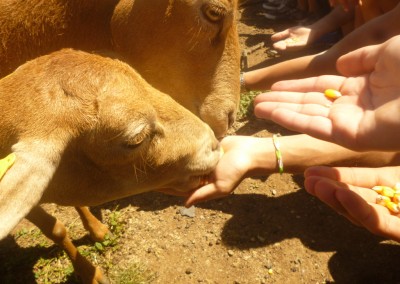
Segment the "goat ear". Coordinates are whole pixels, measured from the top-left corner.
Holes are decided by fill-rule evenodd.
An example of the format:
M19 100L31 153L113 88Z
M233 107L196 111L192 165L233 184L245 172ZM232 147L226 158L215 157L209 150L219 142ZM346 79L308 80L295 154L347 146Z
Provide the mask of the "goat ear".
M16 225L29 213L32 208L38 204L54 173L60 161L63 148L47 141L37 141L19 142L12 147L15 159L11 166L5 171L3 176L0 181L0 240L8 235ZM6 159L10 159L9 155Z

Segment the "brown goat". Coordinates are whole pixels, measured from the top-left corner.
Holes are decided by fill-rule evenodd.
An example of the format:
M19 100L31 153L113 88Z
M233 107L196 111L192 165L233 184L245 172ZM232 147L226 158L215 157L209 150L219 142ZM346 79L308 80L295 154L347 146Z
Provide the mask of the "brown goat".
M210 125L217 137L224 136L230 124L234 121L239 100L239 53L238 36L236 28L236 14L237 0L96 0L29 0L5 0L0 2L0 77L5 76L27 60L67 47L88 51L99 50L115 51L126 62L135 68L151 85L170 96Z
M65 249L73 264L75 271L85 283L107 283L106 277L79 253L68 237L64 226L41 208L38 204L50 202L70 206L91 206L154 189L171 188L179 190L190 190L200 185L200 177L210 172L215 166L219 157L218 142L209 126L169 97L151 86L126 64L119 61L80 51L65 49L28 62L0 81L0 107L2 111L2 121L0 125L0 153L2 157L12 152L17 156L15 162L0 181L0 239L4 238L22 218L26 217L41 229L45 235Z

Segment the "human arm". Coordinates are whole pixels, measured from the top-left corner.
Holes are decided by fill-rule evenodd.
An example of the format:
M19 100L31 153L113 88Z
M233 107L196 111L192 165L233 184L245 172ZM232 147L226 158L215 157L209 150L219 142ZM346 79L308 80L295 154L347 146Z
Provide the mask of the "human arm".
M250 90L269 90L275 82L283 80L298 79L321 75L322 74L338 74L336 67L336 62L339 57L349 52L361 47L381 43L396 35L400 34L400 25L397 24L400 17L400 3L394 9L366 23L349 34L325 52L319 54L300 57L282 62L267 67L245 72L244 77L246 88Z
M185 203L187 207L199 202L227 196L237 187L244 178L249 177L270 175L278 172L277 161L275 154L275 149L271 137L263 138L248 136L228 136L222 140L221 145L225 152L213 173L212 173L208 184L190 193ZM374 152L362 153L349 150L335 144L316 139L304 134L299 134L295 135L278 137L283 158L284 172L289 173L303 173L306 168L317 165L330 165L355 166L359 165L370 166L377 166L388 165L400 162L400 156L396 153L384 153Z
M340 214L344 216L356 225L364 227L374 234L381 236L400 242L400 220L399 216L394 215L385 207L376 203L377 193L370 189L377 185L384 185L392 187L399 181L400 167L372 168L340 168L318 167L313 167L305 170L305 187L308 192L318 198Z

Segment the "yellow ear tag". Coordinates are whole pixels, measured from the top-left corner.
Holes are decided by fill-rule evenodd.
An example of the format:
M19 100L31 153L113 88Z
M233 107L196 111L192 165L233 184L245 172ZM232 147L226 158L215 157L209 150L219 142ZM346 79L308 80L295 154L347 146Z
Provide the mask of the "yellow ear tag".
M4 158L0 160L0 181L4 175L8 170L14 163L16 158L16 155L13 153L10 154Z

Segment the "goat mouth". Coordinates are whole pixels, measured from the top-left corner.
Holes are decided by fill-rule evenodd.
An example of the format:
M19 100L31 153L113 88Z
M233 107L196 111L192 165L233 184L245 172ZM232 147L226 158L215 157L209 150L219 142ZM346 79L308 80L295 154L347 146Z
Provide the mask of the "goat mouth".
M197 189L199 188L206 185L210 182L210 174L208 173L206 174L191 176L188 181L187 185L190 191L191 190Z
M173 188L177 191L182 192L187 192L195 190L206 185L210 183L210 173L205 174L189 176L187 179L181 180L180 181L165 187L166 188Z
M190 176L189 179L177 186L176 189L179 191L189 191L197 189L210 183L210 173L206 174Z
M198 176L199 182L198 188L199 187L201 187L207 185L209 182L209 174L205 175Z

